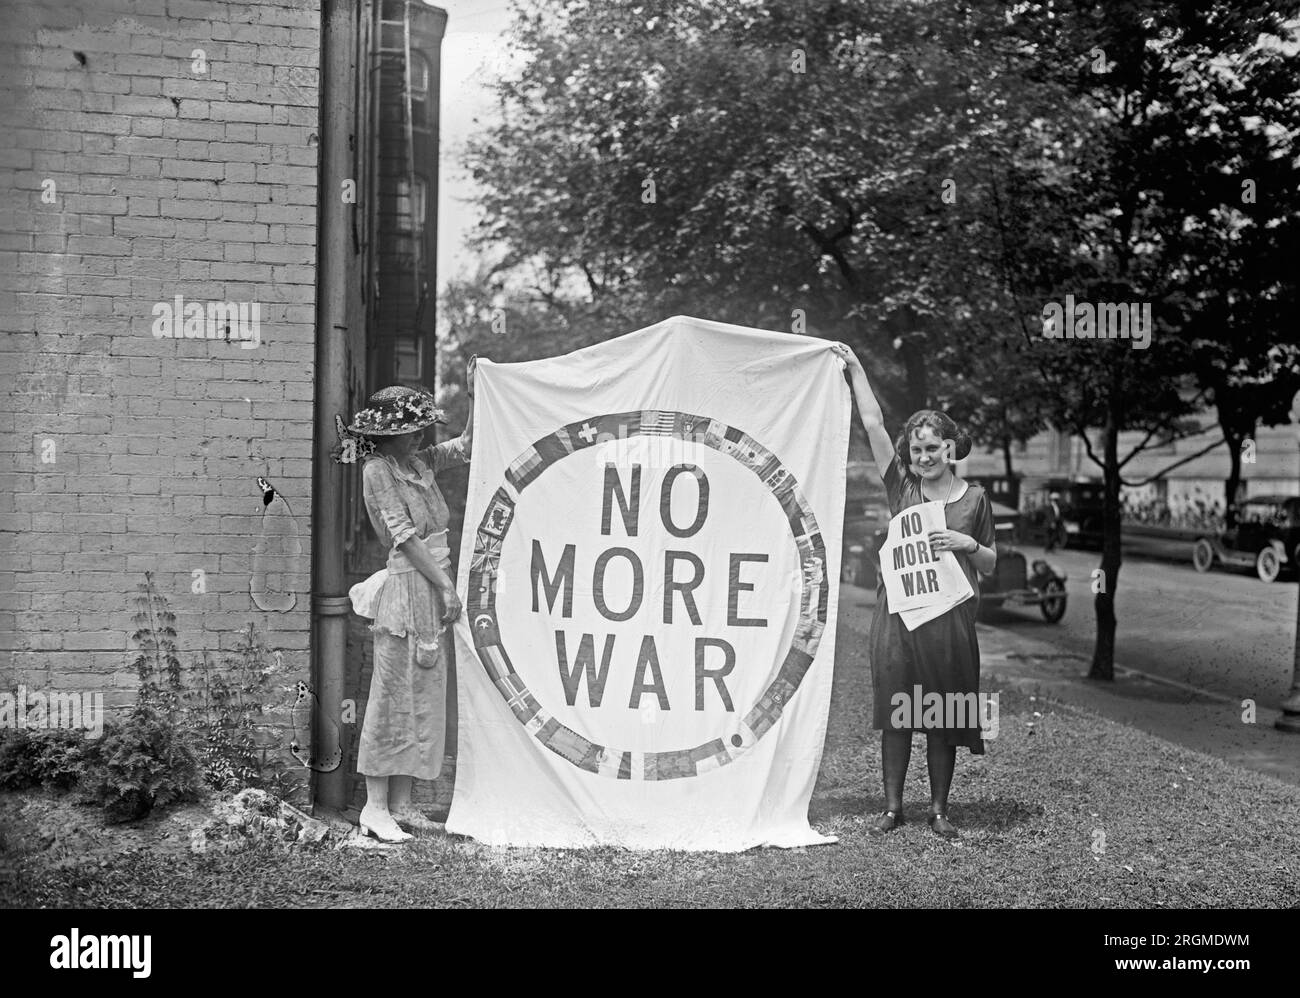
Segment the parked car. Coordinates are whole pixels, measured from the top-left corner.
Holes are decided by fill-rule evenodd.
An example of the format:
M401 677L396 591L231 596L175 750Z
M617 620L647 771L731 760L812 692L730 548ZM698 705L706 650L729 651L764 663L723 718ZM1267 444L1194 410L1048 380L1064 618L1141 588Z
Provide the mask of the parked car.
M991 474L963 474L963 478L970 483L981 485L992 501L1014 509L1020 509L1021 480L1023 476L1019 475Z
M1290 564L1295 571L1300 571L1300 497L1268 495L1249 498L1239 506L1236 526L1199 536L1193 546L1193 564L1198 572L1208 572L1216 562L1227 567L1253 568L1260 579L1267 582L1276 581L1284 565Z
M1025 554L1016 547L1013 539L1018 531L1021 514L1007 506L993 501L997 563L993 575L979 577L981 608L1009 605L1038 606L1045 619L1052 624L1063 619L1067 603L1065 583L1067 576L1042 559L1035 559L1030 565ZM879 551L887 539L887 520L869 541L866 552L869 569L863 574L872 581L857 584L874 586L879 573Z
M842 536L841 582L872 589L877 581L876 569L877 561L873 556L873 538L878 529L888 524L889 516L883 484L876 473L874 464L864 460L848 462L847 473L844 524Z
M1046 621L1057 624L1063 617L1067 609L1066 574L1053 567L1045 559L1035 559L1031 564L1014 540L1020 529L1021 513L993 502L995 526L997 561L993 575L980 576L981 610L990 607L1010 605L1029 606L1037 605Z
M1072 481L1065 478L1026 478L1021 483L1020 493L1022 514L1021 535L1026 542L1045 543L1051 524L1049 509L1051 493L1059 493L1061 516L1057 526L1056 542L1060 547L1100 548L1103 538L1103 508L1104 484L1099 480Z

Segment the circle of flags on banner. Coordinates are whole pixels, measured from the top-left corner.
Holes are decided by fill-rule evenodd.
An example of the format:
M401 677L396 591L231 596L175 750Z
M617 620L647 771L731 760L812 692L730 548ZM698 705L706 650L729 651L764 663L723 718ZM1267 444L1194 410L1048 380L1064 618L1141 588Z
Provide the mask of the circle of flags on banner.
M598 416L566 425L535 442L509 465L502 485L493 494L478 525L469 577L468 614L479 660L514 716L539 742L580 769L611 778L630 780L663 780L695 776L727 764L754 745L778 720L812 663L826 624L828 594L825 546L815 518L794 477L773 454L743 431L709 417L672 411L644 410ZM656 752L632 752L597 744L565 726L542 707L514 669L501 639L496 612L496 583L502 544L511 524L519 495L552 464L587 447L639 435L671 437L712 447L750 469L781 504L801 559L800 610L795 630L778 670L754 706L721 735L696 747Z

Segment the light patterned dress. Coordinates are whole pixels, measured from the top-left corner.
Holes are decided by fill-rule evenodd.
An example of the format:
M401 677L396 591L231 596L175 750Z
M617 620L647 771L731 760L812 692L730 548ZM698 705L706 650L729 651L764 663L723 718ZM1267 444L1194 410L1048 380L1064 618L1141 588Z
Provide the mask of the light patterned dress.
M431 583L397 547L412 537L423 542L447 574L451 574L446 535L450 511L433 478L439 470L470 460L458 438L418 450L410 459L411 471L384 455L372 455L363 467L364 503L377 536L389 548L388 575L375 600L373 673L358 750L358 771L367 776L406 775L428 780L436 779L441 771L445 745L447 672L453 657L450 628L444 629L439 618L441 606Z

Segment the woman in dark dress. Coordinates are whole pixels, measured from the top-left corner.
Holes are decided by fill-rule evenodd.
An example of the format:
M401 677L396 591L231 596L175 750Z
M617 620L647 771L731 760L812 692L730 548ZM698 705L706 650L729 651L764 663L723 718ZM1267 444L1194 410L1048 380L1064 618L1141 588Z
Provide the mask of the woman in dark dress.
M873 727L882 731L882 763L886 810L871 822L871 833L889 832L903 823L903 787L911 755L913 710L898 710L895 705L937 693L945 704L954 702L953 694L968 704L977 703L979 690L979 652L975 627L979 591L978 574L992 574L996 561L991 503L982 487L966 483L955 474L955 462L968 455L972 442L945 413L926 409L913 414L895 441L884 428L881 408L872 391L860 361L846 345L837 342L832 349L845 361L873 457L886 489L891 517L911 506L930 501L944 501L946 529L931 531L927 538L933 551L953 551L976 595L930 621L908 631L898 614L890 611L882 577L870 632L868 653L873 673L874 697ZM947 839L958 835L947 814L948 798L958 745L980 755L984 750L977 710L962 717L944 716L937 724L923 720L931 791L930 828Z

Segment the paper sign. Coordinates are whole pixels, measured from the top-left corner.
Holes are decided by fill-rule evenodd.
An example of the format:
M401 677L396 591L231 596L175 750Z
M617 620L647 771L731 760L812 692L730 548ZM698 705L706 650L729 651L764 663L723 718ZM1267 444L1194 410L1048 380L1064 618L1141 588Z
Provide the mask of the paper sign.
M975 592L952 551L935 551L928 542L930 531L947 529L943 502L931 501L908 507L890 520L886 542L880 552L881 567L890 611L898 614L909 631L940 616L973 596Z

